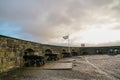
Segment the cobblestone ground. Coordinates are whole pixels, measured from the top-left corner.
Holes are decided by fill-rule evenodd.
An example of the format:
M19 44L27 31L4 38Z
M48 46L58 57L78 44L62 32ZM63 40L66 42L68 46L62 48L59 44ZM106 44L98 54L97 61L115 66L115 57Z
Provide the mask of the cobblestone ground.
M13 71L7 74L2 77L1 76L1 80L120 80L120 55L113 56L103 55L93 55L89 56L81 56L71 57L67 59L75 59L71 62L73 62L73 66L72 70L38 70L37 68L37 70L33 68L34 69L21 69Z

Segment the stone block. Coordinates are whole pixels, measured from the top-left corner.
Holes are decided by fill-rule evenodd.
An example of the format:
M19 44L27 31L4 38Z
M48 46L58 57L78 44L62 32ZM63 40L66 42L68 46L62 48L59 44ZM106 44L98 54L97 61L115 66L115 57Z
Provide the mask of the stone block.
M5 52L0 52L0 57L5 57Z

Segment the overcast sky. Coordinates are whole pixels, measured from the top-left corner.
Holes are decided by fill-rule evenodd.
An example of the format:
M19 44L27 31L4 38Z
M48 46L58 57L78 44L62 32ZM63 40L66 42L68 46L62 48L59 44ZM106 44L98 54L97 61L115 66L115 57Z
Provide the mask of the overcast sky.
M88 46L107 46L111 45L115 46L116 45L120 45L120 0L0 0L0 34L14 37L31 41L48 44L61 45L67 45L67 40L64 40L62 37L69 34L70 40L70 45L73 46L81 46L81 43L85 43L87 47Z

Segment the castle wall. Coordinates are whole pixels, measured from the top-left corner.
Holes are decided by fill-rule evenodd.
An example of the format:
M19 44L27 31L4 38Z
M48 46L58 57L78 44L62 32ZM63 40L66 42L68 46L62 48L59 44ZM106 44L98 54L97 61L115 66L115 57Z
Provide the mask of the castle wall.
M50 45L42 44L34 42L23 40L14 38L1 35L0 36L0 72L3 72L9 70L11 68L18 67L22 67L23 65L23 56L26 49L30 49L29 48L34 50L36 54L37 53L41 55L44 55L45 54L45 50L47 49L51 49L53 53L60 54L61 54L63 49L67 50L68 49L67 47L59 46ZM75 47L74 49L76 49Z
M26 50L27 49L32 49L36 52L35 53L41 54L39 55L43 55L45 54L45 50L47 49L51 49L53 53L59 54L61 55L63 49L66 49L64 50L68 51L68 47L62 46L50 45L42 44L34 42L23 40L14 38L1 35L0 36L0 73L3 72L10 70L12 68L18 67L22 67L23 65L23 57L24 53ZM93 54L99 54L96 52L98 51L96 50L100 50L101 52L102 53L98 53L101 54L108 54L111 49L115 50L116 49L118 50L118 54L120 54L120 46L110 46L112 47L108 46L110 47L72 47L70 48L72 52L72 49L80 54L90 54L88 55Z
M40 44L27 41L14 38L4 36L0 36L0 72L6 71L10 69L11 68L15 67L19 67L22 66L22 60L23 62L22 56L24 55L24 51L28 48L30 48L38 52L40 53L38 54L42 54L42 45Z
M81 47L80 49L80 53L83 54L91 55L96 54L110 54L111 49L113 54L115 53L120 54L120 46L105 46L107 47L103 46L105 47ZM98 53L97 51L98 49ZM116 50L118 51L115 51Z

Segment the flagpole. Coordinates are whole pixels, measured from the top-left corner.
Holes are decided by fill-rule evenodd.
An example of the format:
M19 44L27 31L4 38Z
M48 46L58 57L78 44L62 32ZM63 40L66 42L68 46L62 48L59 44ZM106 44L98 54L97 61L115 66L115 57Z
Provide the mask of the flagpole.
M69 33L67 36L63 36L63 39L66 39L64 40L68 39L67 45L68 51L69 53L70 51L70 42Z
M68 52L72 52L70 50L70 39L68 34Z

